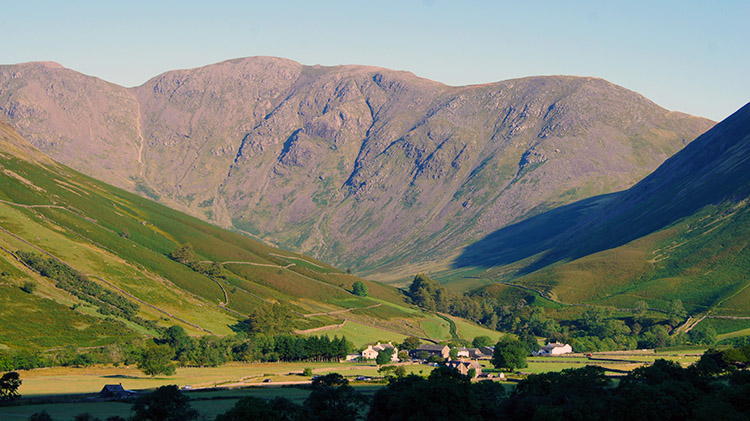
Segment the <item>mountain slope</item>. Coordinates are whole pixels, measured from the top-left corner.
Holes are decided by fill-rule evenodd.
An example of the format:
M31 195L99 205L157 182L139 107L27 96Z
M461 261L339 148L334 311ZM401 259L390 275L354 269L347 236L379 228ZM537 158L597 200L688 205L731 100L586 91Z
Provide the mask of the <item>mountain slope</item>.
M466 87L451 87L416 77L409 73L359 66L305 66L288 60L260 57L228 61L196 69L167 72L134 89L126 89L45 64L0 66L0 109L36 146L83 172L218 224L367 273L411 274L413 263L440 259L491 231L561 205L630 187L711 125L710 121L664 110L638 94L599 79L561 76L537 77Z
M746 273L750 263L750 210L747 205L750 194L750 103L704 134L667 161L652 174L626 191L574 204L499 231L469 248L456 262L457 266L495 267L488 273L513 272L524 275L517 281L573 302L632 303L643 298L659 301L681 299L694 311L713 310L714 314L750 315L750 279ZM522 242L516 253L506 253L504 249L524 238L537 240L532 244ZM569 221L551 230L554 219Z
M362 279L370 289L367 298L352 295L352 285L358 278L309 257L267 246L242 235L224 230L135 195L110 186L57 164L29 145L7 125L0 122L0 288L3 304L0 310L0 349L46 349L61 346L97 346L138 336L158 334L159 326L181 325L192 334L230 334L232 325L261 304L278 301L288 303L297 314L296 327L300 330L339 325L344 318L347 328L330 330L331 335L344 333L348 329L370 329L372 333L400 337L404 335L428 336L422 324L431 329L442 320L406 304L402 295L396 289ZM168 257L185 242L193 245L196 256L188 266ZM36 285L25 292L21 289L28 281ZM72 275L65 265L84 275ZM46 266L46 277L38 274Z

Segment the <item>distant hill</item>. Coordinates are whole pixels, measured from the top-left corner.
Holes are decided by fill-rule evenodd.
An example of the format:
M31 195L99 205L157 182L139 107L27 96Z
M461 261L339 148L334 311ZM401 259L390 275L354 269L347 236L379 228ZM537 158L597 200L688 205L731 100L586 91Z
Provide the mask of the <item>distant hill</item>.
M653 173L627 191L585 200L551 211L498 231L470 246L454 262L455 267L480 268L487 278L510 280L570 303L580 302L632 306L635 301L645 299L656 307L663 306L670 300L681 299L691 312L735 316L750 316L750 210L750 103L704 134L664 163ZM489 288L497 294L512 287L493 286Z
M193 335L230 335L232 326L261 304L272 302L288 303L296 313L295 327L300 331L322 328L321 334L346 335L357 344L387 338L397 340L409 335L439 339L451 339L450 324L438 316L422 312L405 302L403 295L392 287L364 280L370 293L366 298L353 295L352 286L358 278L312 258L268 246L237 233L230 232L93 179L52 161L20 137L10 126L0 122L0 349L58 349L68 346L98 346L138 336L158 335L158 327L180 325ZM190 243L196 255L183 264L169 257L177 248Z
M204 219L366 274L377 274L384 279L403 279L493 231L568 203L628 188L713 125L712 121L666 110L634 92L596 78L561 76L533 77L483 85L451 87L402 72L363 66L304 66L290 60L258 57L227 61L195 69L170 71L130 90L47 62L0 66L0 113L36 146L59 161L85 173Z

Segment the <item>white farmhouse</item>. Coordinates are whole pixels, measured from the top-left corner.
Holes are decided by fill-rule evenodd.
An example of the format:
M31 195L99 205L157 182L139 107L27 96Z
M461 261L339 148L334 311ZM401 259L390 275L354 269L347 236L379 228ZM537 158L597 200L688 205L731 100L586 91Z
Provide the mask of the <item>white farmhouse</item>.
M382 344L379 342L375 345L369 345L362 353L362 358L371 360L377 358L378 353L386 349L393 349L393 352L391 356L391 361L395 362L399 361L398 356L398 350L392 343Z
M571 345L567 344L563 344L557 342L553 343L549 343L545 346L540 349L535 355L544 356L560 355L574 352L573 351Z

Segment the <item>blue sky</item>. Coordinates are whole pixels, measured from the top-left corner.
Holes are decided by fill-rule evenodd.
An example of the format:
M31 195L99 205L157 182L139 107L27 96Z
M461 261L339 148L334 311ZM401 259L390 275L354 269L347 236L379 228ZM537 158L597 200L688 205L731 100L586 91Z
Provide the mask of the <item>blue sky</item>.
M420 76L452 85L483 83L534 75L565 74L601 77L636 91L669 109L721 120L750 100L750 2L744 1L465 1L418 0L386 1L209 1L0 1L4 39L0 54L0 64L53 60L69 68L126 86L135 86L166 70L201 66L231 58L260 55L284 57L309 65L363 64L410 71Z

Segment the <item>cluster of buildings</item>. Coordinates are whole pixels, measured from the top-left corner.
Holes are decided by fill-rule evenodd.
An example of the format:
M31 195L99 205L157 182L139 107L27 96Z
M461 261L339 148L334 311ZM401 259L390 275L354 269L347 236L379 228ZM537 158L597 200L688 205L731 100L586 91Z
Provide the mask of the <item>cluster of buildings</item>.
M451 349L448 345L434 344L422 344L416 349L409 351L409 358L417 360L426 360L433 356L437 357L442 361L447 361L446 365L456 368L461 374L468 375L473 371L475 377L482 376L482 367L477 360L493 358L494 346L475 348L461 347L455 348L455 358L451 358ZM368 360L376 359L379 353L387 350L391 351L390 362L397 362L402 361L398 356L398 348L391 343L378 343L370 345L360 353L350 354L345 358L349 361L361 359ZM573 352L571 345L554 342L542 347L531 355L540 356L550 356L561 355Z

